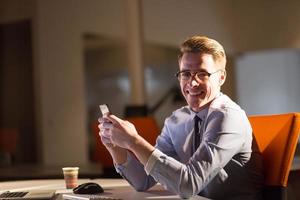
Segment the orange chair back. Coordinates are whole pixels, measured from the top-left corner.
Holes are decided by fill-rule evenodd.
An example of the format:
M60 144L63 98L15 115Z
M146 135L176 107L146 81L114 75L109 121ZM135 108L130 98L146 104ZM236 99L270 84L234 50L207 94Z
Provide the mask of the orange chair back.
M18 130L16 129L11 129L13 128L7 129L1 128L0 131L0 151L3 152L10 153L12 154L16 152L17 146L18 134Z
M262 154L263 158L265 181L265 186L281 186L286 187L287 185L289 173L294 156L298 140L300 129L300 113L286 113L288 114L267 115L253 116L249 116L249 120L252 126L254 135L257 141L259 150Z
M160 130L158 125L153 117L130 117L125 119L135 125L135 127L138 133L151 144L154 145L156 142L156 138L158 137Z
M99 135L99 131L98 124L100 123L96 122L92 124L92 130L95 140L95 145L94 150L92 154L92 160L96 162L100 162L101 164L104 168L111 167L113 166L113 161L108 151L104 145L102 144L101 139Z
M17 152L17 145L19 137L19 132L17 128L1 128L0 131L0 153L2 153L6 155L8 155L10 160L7 160L8 163L6 164L15 164L12 162L16 161L14 160Z

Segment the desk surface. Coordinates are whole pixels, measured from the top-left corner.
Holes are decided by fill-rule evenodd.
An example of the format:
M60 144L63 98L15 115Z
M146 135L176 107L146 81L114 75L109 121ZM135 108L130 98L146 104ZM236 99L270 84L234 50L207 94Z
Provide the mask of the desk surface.
M103 196L118 198L126 200L139 199L162 199L167 200L180 199L179 196L172 193L163 189L162 185L157 185L153 187L149 190L145 192L138 192L133 189L125 180L121 179L79 179L78 184L89 182L95 182L99 184L103 187L104 191ZM12 181L0 182L0 193L8 190L13 191L36 190L38 189L42 190L46 190L51 189L56 190L58 194L65 193L69 193L73 190L65 190L65 183L63 179L49 179L47 180L38 180L16 181ZM198 196L190 199L197 200L207 200L207 198ZM62 200L62 195L58 195L54 200Z

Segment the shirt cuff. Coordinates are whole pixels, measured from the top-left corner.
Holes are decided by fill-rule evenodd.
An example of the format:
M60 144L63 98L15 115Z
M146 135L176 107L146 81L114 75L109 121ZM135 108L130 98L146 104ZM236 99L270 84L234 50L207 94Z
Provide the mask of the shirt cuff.
M153 168L156 162L162 154L162 152L157 149L155 149L150 156L145 166L145 170L147 174L148 175L149 175Z
M117 172L121 174L122 171L127 167L130 162L132 158L131 159L130 153L127 152L127 158L125 163L120 164L114 163L114 166Z

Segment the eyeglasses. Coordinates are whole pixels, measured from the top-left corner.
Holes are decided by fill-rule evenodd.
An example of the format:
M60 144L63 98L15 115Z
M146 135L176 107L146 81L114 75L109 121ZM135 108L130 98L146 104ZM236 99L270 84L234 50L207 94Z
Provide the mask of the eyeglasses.
M175 75L178 79L178 80L182 81L186 81L191 80L189 79L193 76L195 76L197 80L201 80L202 81L206 80L212 75L220 71L223 71L220 69L216 71L211 73L204 71L197 71L193 72L190 70L186 70L178 71Z

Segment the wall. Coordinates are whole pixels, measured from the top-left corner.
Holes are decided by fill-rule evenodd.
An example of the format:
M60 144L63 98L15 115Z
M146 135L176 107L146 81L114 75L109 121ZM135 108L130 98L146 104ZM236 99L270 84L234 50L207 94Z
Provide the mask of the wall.
M123 17L124 10L122 9L123 1L106 1L90 0L88 4L84 4L79 0L66 0L64 1L57 0L53 1L35 1L35 13L33 19L34 29L33 33L34 43L33 42L34 49L36 109L38 132L42 133L39 139L40 159L42 163L49 164L83 164L88 162L88 141L87 110L85 98L85 92L83 48L83 35L86 33L104 33L114 37L120 37L125 31ZM104 19L113 19L111 21Z
M258 114L272 114L290 112L300 112L300 92L299 88L300 82L300 50L292 49L279 49L275 50L267 50L241 54L236 61L237 92L238 96L238 100L247 112L249 115Z
M210 1L204 0L177 1L171 0L166 0L162 1L158 0L144 0L143 2L145 29L145 38L147 40L162 44L176 46L184 38L190 35L197 34L204 34L215 38L222 43L229 54L233 56L237 53L261 49L278 48L299 48L300 46L300 14L299 9L300 5L300 1L296 0L278 1L267 0L263 1L259 0L248 1L226 0L214 0Z
M257 0L245 2L243 1L237 1L231 0L232 4L235 22L235 26L232 32L235 39L237 49L236 52L254 51L257 50L277 48L300 48L300 26L298 25L300 22L300 14L299 10L300 6L300 1L296 0L278 1L267 0L263 1Z
M15 22L19 21L28 20L32 18L34 10L34 1L36 0L21 0L23 1L15 0L1 0L0 3L0 23L2 24Z

